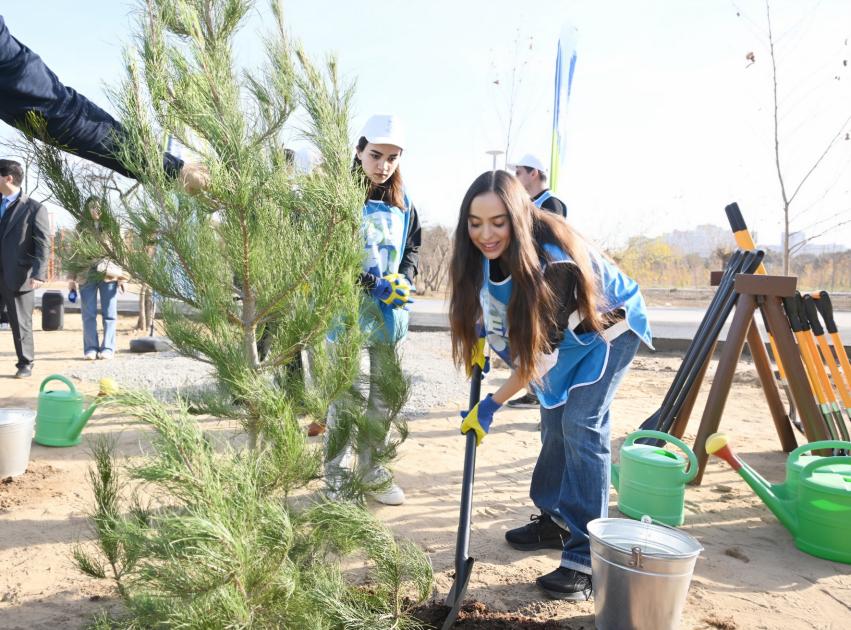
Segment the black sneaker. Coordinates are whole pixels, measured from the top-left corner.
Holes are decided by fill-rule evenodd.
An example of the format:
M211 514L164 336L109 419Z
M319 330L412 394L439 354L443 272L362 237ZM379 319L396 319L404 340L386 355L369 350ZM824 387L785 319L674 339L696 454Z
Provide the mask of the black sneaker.
M551 598L572 601L586 601L592 597L592 579L590 575L563 567L560 567L554 571L538 578L535 583Z
M539 401L534 393L529 392L524 395L507 402L507 406L515 408L537 408L539 405Z
M569 533L557 525L548 514L544 514L530 516L531 522L524 526L507 531L505 537L509 545L515 549L523 551L528 551L542 549L553 549L562 550L565 543L569 537Z

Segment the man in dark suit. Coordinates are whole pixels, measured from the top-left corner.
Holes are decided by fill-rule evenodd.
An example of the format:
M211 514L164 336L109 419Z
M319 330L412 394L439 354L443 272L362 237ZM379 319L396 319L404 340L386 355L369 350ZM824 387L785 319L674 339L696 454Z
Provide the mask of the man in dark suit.
M21 190L24 174L21 164L11 160L0 159L0 297L6 306L11 326L17 357L17 378L31 377L34 358L32 319L35 289L43 285L46 280L50 247L50 235L48 214L44 206L26 196Z

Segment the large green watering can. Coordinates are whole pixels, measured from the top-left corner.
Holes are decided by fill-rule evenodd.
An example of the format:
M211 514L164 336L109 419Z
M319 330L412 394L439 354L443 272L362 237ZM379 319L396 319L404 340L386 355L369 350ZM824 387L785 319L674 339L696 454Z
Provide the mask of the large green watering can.
M622 445L620 453L620 464L611 464L612 483L618 493L618 509L624 514L637 519L645 515L667 525L678 526L683 523L685 486L695 477L698 471L697 457L687 445L672 435L662 432L650 430L640 430L630 434ZM668 442L678 447L686 456L685 460L678 454L660 447L634 443L641 438L651 438Z
M831 440L809 444L793 451L794 461L791 466L787 464L787 480L782 484L770 484L731 451L726 435L715 433L706 440L706 451L723 459L744 479L794 537L796 547L808 554L851 565L851 456L833 457L805 456L804 451L825 448L850 448L851 443Z
M49 446L73 446L80 443L82 430L95 409L97 403L92 403L88 408L84 409L84 396L78 392L72 382L63 376L59 375L51 375L44 379L40 386L37 411L35 441L39 444ZM67 385L68 389L52 390L45 391L45 386L52 381L59 381Z

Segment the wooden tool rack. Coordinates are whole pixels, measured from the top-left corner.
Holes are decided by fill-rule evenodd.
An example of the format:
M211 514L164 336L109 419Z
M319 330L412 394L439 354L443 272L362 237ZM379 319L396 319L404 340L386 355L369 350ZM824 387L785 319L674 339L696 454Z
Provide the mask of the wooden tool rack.
M754 274L736 274L734 288L738 296L730 327L720 354L715 374L710 388L693 449L698 459L699 471L692 483L700 485L708 457L704 446L709 435L718 431L739 359L747 342L783 451L788 453L798 446L788 414L783 405L765 345L754 319L757 309L761 311L774 340L779 359L784 367L792 403L798 411L807 441L813 441L829 439L828 429L814 399L792 330L782 307L781 298L795 295L797 277ZM714 353L713 345L672 426L670 434L682 438L701 385ZM722 272L712 272L712 284L717 287Z

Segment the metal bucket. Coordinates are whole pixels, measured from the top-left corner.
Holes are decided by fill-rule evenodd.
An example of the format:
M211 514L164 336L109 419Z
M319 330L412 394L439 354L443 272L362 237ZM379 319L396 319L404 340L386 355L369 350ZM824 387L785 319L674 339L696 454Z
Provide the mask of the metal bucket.
M596 620L598 630L664 630L678 628L697 557L703 549L695 538L675 528L627 519L599 518L588 523L590 541Z
M34 427L35 411L21 408L0 409L0 479L21 475L26 471L29 461L30 451Z

